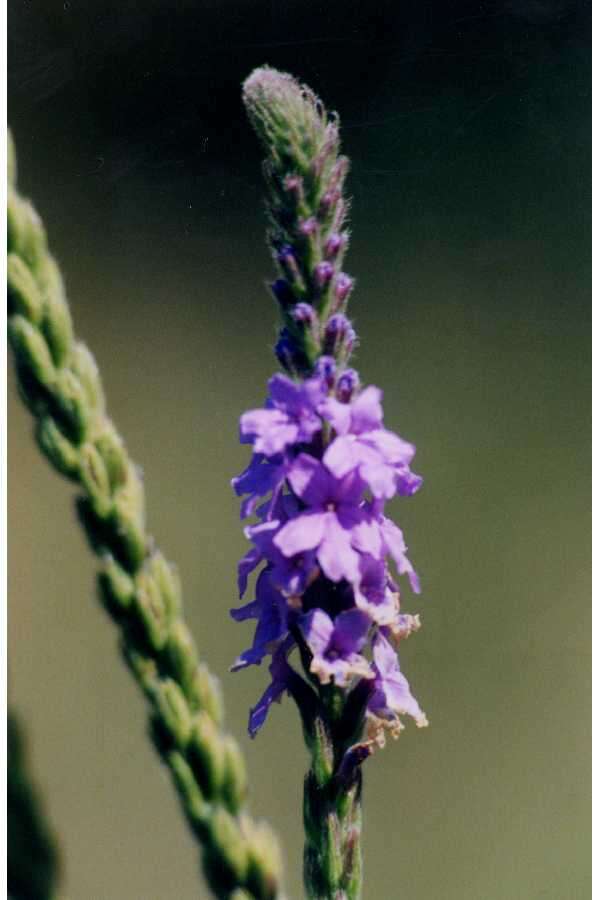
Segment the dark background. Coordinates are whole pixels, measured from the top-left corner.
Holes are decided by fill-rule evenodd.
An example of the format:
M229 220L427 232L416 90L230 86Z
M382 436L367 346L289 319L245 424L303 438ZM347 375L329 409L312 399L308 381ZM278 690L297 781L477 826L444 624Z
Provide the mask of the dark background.
M352 158L353 240L347 266L359 283L351 305L362 341L357 360L365 381L385 388L388 425L419 446L415 467L426 479L418 497L394 505L425 588L413 607L425 624L402 652L403 668L432 724L425 732L411 728L367 765L365 801L366 897L370 900L577 900L589 897L589 313L589 3L564 0L488 2L120 2L9 2L9 117L18 148L20 189L34 198L64 272L77 329L98 357L113 416L146 474L150 527L183 576L188 616L208 663L223 677L229 724L248 752L254 811L271 819L285 840L289 891L300 896L301 784L306 757L292 704L283 702L253 744L244 734L247 711L267 680L262 668L233 677L226 668L251 636L227 617L235 598L235 561L245 548L227 479L243 467L247 453L236 444L238 413L262 400L276 315L263 285L271 270L264 244L259 152L240 103L240 83L254 66L267 62L305 79L342 118L344 149ZM9 617L11 701L28 722L35 771L63 848L64 896L100 900L158 900L204 896L195 853L172 792L146 740L144 707L116 654L116 634L94 600L94 564L76 527L70 490L40 459L11 379L9 451Z

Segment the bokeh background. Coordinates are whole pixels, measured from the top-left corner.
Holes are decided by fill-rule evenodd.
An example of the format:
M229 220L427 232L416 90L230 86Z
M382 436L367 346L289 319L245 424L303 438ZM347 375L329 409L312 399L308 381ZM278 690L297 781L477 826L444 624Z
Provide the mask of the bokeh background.
M256 742L245 737L246 712L266 684L263 668L232 676L227 666L250 639L250 629L231 622L227 611L235 602L235 563L245 548L228 479L245 465L246 450L237 445L237 416L264 396L277 314L263 285L272 272L264 242L259 153L238 99L240 81L264 61L303 77L342 116L344 148L352 158L353 240L347 266L359 282L351 305L362 340L357 361L365 381L384 385L388 425L419 446L415 468L426 477L422 493L394 506L425 589L407 608L421 613L425 627L402 648L402 665L432 725L422 732L411 727L367 766L365 800L366 899L371 900L577 900L590 896L588 819L590 654L588 201L589 3L562 0L499 0L495 2L328 2L13 0L9 4L9 115L18 148L21 187L38 205L65 276L78 332L90 345L100 363L113 416L146 475L150 528L182 573L188 616L206 660L223 679L230 727L247 751L254 813L270 817L285 843L289 893L301 896L301 782L307 759L292 702L277 707ZM175 795L146 738L146 710L117 654L115 629L95 600L94 563L75 521L72 491L40 458L11 376L9 387L9 618L11 702L27 723L33 768L61 843L64 897L89 900L163 900L205 897L195 847L180 817Z

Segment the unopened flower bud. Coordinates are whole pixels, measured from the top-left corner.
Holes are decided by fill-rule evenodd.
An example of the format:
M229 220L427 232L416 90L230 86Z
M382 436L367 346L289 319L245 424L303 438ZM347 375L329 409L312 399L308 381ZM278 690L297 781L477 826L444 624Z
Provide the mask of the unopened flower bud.
M340 251L347 244L347 236L333 231L328 237L325 243L325 254L328 259L335 259L338 255Z
M289 283L284 279L280 278L271 284L271 290L278 303L284 308L294 305L296 301L296 297Z
M298 200L302 196L303 184L301 176L294 174L292 175L287 175L284 180L284 186L287 191L295 195Z
M276 258L285 276L291 285L303 289L304 285L294 250L290 245L284 245L277 250Z
M329 284L334 274L334 267L329 261L321 261L315 268L314 275L317 285L322 288Z
M275 354L280 364L284 370L293 375L300 371L304 371L306 367L306 362L305 358L291 334L284 328L280 333L274 349Z
M356 338L356 334L348 318L342 314L334 314L328 321L325 328L325 333L324 348L326 353L336 356L341 352L347 356L352 352Z
M336 396L339 401L343 403L349 403L360 386L360 379L357 371L353 369L346 369L338 378L336 390Z
M274 349L275 354L281 366L288 372L293 372L294 345L288 332L285 329L281 331Z
M331 356L321 356L317 361L315 368L315 373L318 377L322 378L328 388L332 388L335 382L336 366L335 359Z
M316 218L313 216L301 220L299 228L301 234L307 237L312 236L316 232L318 225Z
M318 319L314 308L308 303L301 302L295 305L289 314L296 323L304 325L308 327L315 327L318 323Z
M328 190L324 193L321 199L319 211L321 217L326 218L335 207L341 197L341 191L337 188Z
M350 276L343 272L340 272L336 277L334 285L334 293L336 299L340 305L346 301L354 285L354 281Z

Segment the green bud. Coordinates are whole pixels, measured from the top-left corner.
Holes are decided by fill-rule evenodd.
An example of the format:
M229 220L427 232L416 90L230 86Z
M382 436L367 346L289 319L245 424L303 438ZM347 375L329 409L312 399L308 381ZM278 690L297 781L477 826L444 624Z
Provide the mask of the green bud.
M135 604L144 627L147 638L152 648L156 651L162 650L168 637L169 623L168 611L160 590L155 580L145 566L135 579L136 590L135 595Z
M115 524L122 551L129 567L134 571L141 565L146 554L146 540L144 514L144 495L143 486L140 474L133 464L129 463L127 469L127 477L125 483L114 493L114 508Z
M142 687L147 696L152 700L155 694L158 677L158 672L155 660L145 655L127 643L124 638L121 647L124 659L132 672Z
M283 869L279 844L273 832L264 822L255 823L249 822L245 830L248 838L248 852L249 858L247 882L253 896L264 898L274 898L277 894L277 886L282 876Z
M193 827L200 831L201 835L205 835L205 829L210 817L211 807L205 800L189 765L180 752L173 750L168 753L166 759L172 773L174 781L187 815Z
M7 225L8 249L23 257L26 264L35 271L47 252L46 238L43 223L30 203L17 195L13 189L9 188L8 194Z
M219 878L221 882L229 885L230 889L245 882L248 868L248 858L246 842L237 821L220 806L215 812L211 822L212 844L218 848L219 858Z
M175 568L168 563L163 555L160 551L155 550L152 554L148 562L149 568L162 594L167 610L170 621L172 621L181 613L181 587L179 578Z
M203 791L207 798L212 799L220 793L223 781L225 761L221 735L215 723L207 713L200 711L194 717L189 747L189 759Z
M80 466L81 482L89 497L94 511L100 518L105 519L112 510L112 501L109 477L103 460L96 447L89 443L85 443L80 450L81 461Z
M53 395L65 419L65 423L71 432L76 443L81 444L84 440L92 421L92 417L85 392L79 378L69 369L63 369L59 374Z
M31 374L37 383L50 390L56 381L56 371L46 342L38 330L27 321L23 316L15 315L10 318L8 325L9 338L19 363L24 366Z
M191 715L184 695L179 686L173 680L169 679L160 683L155 695L155 701L159 717L163 726L180 749L185 749L191 733Z
M224 753L224 776L223 793L227 806L234 815L243 805L247 792L247 774L245 762L239 745L232 736L226 735L223 741Z
M134 600L135 590L135 585L133 580L129 575L116 561L112 556L106 555L103 562L103 567L99 577L104 591L115 605L124 610L129 608Z
M78 478L80 459L78 450L61 431L53 419L49 416L43 416L38 422L36 429L36 438L41 449L56 469L65 476L74 480Z
M63 366L67 362L73 341L73 330L70 312L67 302L62 277L55 260L47 253L37 268L38 280L42 286L44 298L44 313L43 330L46 336L54 359L57 366Z
M85 344L78 342L74 345L70 367L78 377L86 394L89 407L98 414L103 414L105 409L105 399L98 369L95 359Z
M7 278L9 309L9 315L16 313L20 314L35 325L39 325L43 315L43 299L41 293L34 277L21 258L14 253L9 253L7 259Z
M190 691L192 695L192 701L196 707L207 712L217 725L222 724L223 718L223 704L220 685L219 681L208 669L205 664L200 663L196 669Z
M128 458L125 446L120 436L110 421L105 419L101 423L102 430L95 441L95 445L105 464L112 491L124 484L127 477Z
M198 655L194 640L188 627L182 620L178 619L172 623L165 650L170 664L172 673L176 679L182 686L190 702L197 708L196 697L193 690L194 678L198 664Z

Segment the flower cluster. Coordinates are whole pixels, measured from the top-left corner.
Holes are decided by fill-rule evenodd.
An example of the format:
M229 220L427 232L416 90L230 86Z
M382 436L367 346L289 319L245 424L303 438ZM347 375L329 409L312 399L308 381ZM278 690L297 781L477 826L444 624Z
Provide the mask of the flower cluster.
M340 155L337 118L327 115L315 95L292 78L264 67L252 74L244 86L244 97L252 122L267 151L265 173L269 190L269 243L280 275L271 287L284 322L274 351L287 374L275 374L269 381L266 405L241 415L240 440L252 446L251 464L231 484L242 499L241 517L253 520L244 529L252 547L239 563L239 594L245 596L251 574L257 570L252 601L231 613L236 620L257 619L253 644L234 662L234 671L259 664L269 656L270 684L250 715L249 730L253 737L264 722L271 704L288 690L298 702L298 673L289 662L296 647L306 676L305 690L320 698L332 688L347 702L350 695L364 698L358 715L371 740L383 742L385 728L396 736L402 727L400 717L406 714L425 726L425 717L400 670L396 649L398 642L419 628L419 618L401 612L399 578L405 576L413 592L419 593L419 579L409 559L401 530L384 513L386 502L396 496L412 496L423 480L410 469L415 447L384 427L380 389L361 386L358 372L347 366L357 338L345 309L354 281L341 268L349 237L344 228L348 205L342 191L349 161Z
M255 584L255 599L231 613L236 620L258 619L253 644L234 662L235 671L271 657L272 682L250 716L249 730L253 736L264 721L271 703L286 690L289 673L288 656L297 643L310 657L309 672L317 682L347 688L364 678L372 683L366 711L375 733L380 734L382 724L398 732L402 713L412 715L420 726L426 721L399 668L394 645L419 627L418 617L401 613L397 576L406 575L413 592L419 592L419 580L408 556L402 532L384 513L385 502L396 495L411 496L422 482L410 469L414 447L384 427L380 391L373 386L360 390L357 373L347 369L338 373L333 357L320 357L314 375L299 383L280 373L271 377L266 407L245 413L240 419L241 442L252 444L253 455L249 466L232 484L242 497L242 517L254 515L258 521L244 528L252 547L239 563L239 596L244 596L252 570L262 567Z

